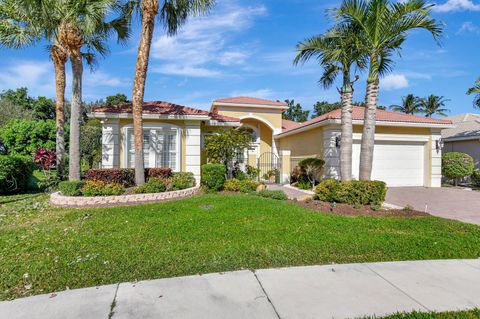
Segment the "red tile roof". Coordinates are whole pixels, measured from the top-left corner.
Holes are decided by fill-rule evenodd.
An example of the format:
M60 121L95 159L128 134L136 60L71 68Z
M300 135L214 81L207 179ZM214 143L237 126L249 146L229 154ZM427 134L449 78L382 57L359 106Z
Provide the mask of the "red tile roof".
M282 131L285 131L290 130L299 126L302 124L297 122L284 119L282 119Z
M149 102L144 102L143 107L143 114L173 115L186 116L209 116L213 120L224 122L240 122L240 120L236 118L221 115L212 113L202 110L184 106L162 101L151 101ZM132 103L125 103L117 105L93 108L91 113L132 113Z
M377 112L377 122L396 122L407 123L430 124L452 124L451 120L446 120L428 117L407 114L384 110L378 109ZM341 119L341 109L337 109L302 123L296 127L290 128L281 133L284 133L298 129L304 127L327 120L334 119ZM352 116L353 120L363 120L365 108L358 106L354 106Z
M238 97L222 98L214 100L214 102L227 103L249 104L255 105L276 106L287 106L286 102L275 101L264 99L250 97L240 96Z

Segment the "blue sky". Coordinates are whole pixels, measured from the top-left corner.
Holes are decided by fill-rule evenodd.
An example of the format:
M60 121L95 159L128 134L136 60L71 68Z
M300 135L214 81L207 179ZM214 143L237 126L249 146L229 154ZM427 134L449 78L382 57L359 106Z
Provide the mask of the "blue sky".
M294 99L306 109L311 109L315 101L324 100L332 102L339 99L336 88L325 90L316 85L322 69L313 62L302 66L292 67L296 44L303 39L324 31L332 24L324 10L337 6L340 1L288 0L220 0L209 16L191 19L180 31L176 37L167 37L159 25L156 30L152 48L145 100L162 100L207 110L215 98L243 95L279 100ZM381 80L379 101L383 106L401 102L401 97L409 93L421 96L432 94L442 95L449 99L448 106L454 114L474 111L472 104L473 97L464 95L466 91L480 75L480 0L439 0L433 16L446 24L446 36L442 41L442 46L438 46L427 32L413 31L404 46L401 57L397 57L394 71ZM0 50L0 90L25 86L29 88L31 95L42 95L54 97L53 69L43 42L35 47L18 50ZM134 72L139 33L138 23L127 45L120 46L111 40L111 52L92 73L87 69L84 74L84 100L91 101L119 92L131 97L132 81ZM354 100L363 100L365 93L365 74L361 74L361 79L356 87ZM72 94L67 87L67 98ZM68 72L67 81L72 80Z

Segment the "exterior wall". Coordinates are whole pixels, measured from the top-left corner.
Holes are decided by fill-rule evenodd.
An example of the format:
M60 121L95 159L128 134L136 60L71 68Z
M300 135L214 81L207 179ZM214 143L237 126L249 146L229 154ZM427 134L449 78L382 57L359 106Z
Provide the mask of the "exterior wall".
M442 181L442 149L436 150L437 141L441 139L441 130L434 130L432 129L428 145L429 151L430 176L426 176L427 183L426 187L441 187Z
M279 149L284 150L291 150L291 158L300 157L318 157L323 158L323 128L319 127L321 128L317 128L281 138L277 140L278 145Z
M447 153L448 152L460 152L468 154L474 158L475 164L475 169L480 169L480 138L476 140L453 141L450 142L445 140L443 152Z
M108 121L102 121L102 168L119 168L120 151L119 146L120 142L119 135L120 134L119 127L119 122L114 120Z
M193 173L198 185L200 182L201 158L201 132L200 123L194 124L193 123L185 126L185 152L183 155L185 166L185 171Z
M275 109L271 110L270 109L247 107L223 106L216 106L218 114L232 117L242 119L250 117L260 119L268 123L276 130L275 134L280 133L282 126L282 115L283 111Z
M336 145L336 139L341 136L341 131L340 127L331 126L329 127L325 127L323 131L323 158L325 162L324 175L325 178L331 178L340 179L340 149Z

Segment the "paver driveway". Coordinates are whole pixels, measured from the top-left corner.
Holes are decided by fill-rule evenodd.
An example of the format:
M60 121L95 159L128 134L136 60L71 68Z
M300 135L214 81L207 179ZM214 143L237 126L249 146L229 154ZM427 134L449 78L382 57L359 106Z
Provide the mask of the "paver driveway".
M411 205L415 210L426 211L432 215L461 221L480 225L480 192L453 188L435 188L413 187L395 187L388 189L387 193L386 202L392 204L400 206Z

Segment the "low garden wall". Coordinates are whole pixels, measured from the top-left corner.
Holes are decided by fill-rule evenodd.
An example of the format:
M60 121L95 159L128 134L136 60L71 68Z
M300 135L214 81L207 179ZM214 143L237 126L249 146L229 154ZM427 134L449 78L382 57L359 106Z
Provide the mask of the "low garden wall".
M110 196L87 197L75 196L65 196L58 192L51 194L50 199L52 205L64 207L96 207L107 206L128 205L157 202L173 199L176 199L190 196L198 193L200 186L176 191L163 192L161 193L137 194Z

